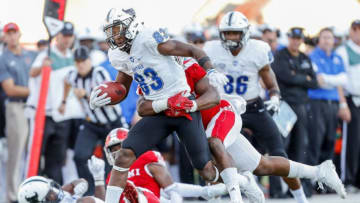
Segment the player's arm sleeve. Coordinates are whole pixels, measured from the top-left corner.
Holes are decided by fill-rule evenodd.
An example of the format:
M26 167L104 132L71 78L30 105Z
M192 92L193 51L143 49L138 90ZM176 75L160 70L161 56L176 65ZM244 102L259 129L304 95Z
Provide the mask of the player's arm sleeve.
M115 50L109 49L108 54L109 60L112 66L113 67L117 70L126 74L130 76L132 76L132 73L131 68L129 62L129 56L128 54L117 49Z
M185 70L186 74L187 75L193 80L194 84L195 84L206 76L207 73L206 72L198 63L196 63L194 59L189 59L189 61L184 61L184 65L187 69Z
M271 64L274 60L274 57L269 45L268 44L261 41L257 41L255 48L255 49L251 51L255 51L254 55L258 58L255 60L255 64L258 70L260 70L267 65Z
M148 32L146 36L145 47L154 55L159 55L160 53L158 50L158 45L161 44L162 44L170 40L170 38L166 30L167 29L160 28L156 30L150 30L150 29L145 32Z
M132 75L133 75L129 61L129 55L126 53L119 50L115 50L109 49L108 54L111 65L118 71L115 81L120 83L124 85L126 88L126 93L125 97L127 97L128 93L129 93L132 81L133 80Z

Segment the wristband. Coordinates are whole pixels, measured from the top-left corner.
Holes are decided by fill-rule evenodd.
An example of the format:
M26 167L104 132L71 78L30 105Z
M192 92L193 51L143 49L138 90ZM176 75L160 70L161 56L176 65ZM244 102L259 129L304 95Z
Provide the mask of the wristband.
M213 166L215 170L216 173L215 178L215 179L210 182L215 183L218 181L219 177L219 175L220 175L218 170L216 166Z
M215 71L215 69L213 68L208 69L207 72L206 70L207 74L211 74L210 73Z
M168 103L167 105L168 100L167 99L163 99L161 100L156 100L152 102L152 107L154 111L154 112L159 113L167 109L168 109Z
M193 112L197 111L198 105L197 107L197 102L193 100L192 99L193 105L192 107L189 111L189 112Z
M101 186L105 185L104 180L97 180L94 182L95 186Z
M125 172L129 171L129 168L125 168L119 167L115 165L113 165L113 169L119 172Z
M62 104L66 104L66 100L62 100Z
M275 89L271 89L273 90L269 90L269 95L278 95L280 98L280 91Z
M208 56L205 56L203 57L198 60L198 64L202 67L204 67L205 63L211 60L210 59Z
M342 109L343 108L347 108L348 106L346 102L343 102L339 104L339 108Z

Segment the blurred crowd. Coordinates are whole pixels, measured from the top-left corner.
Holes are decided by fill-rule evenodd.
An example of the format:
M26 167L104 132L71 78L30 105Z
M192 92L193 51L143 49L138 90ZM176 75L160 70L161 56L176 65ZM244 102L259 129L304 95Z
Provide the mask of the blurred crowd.
M121 104L91 111L87 101L90 96L91 88L103 82L116 79L117 72L111 65L107 56L108 46L104 35L99 34L99 30L92 30L88 28L77 30L71 22L65 22L64 27L51 44L46 40L39 40L36 44L37 50L27 49L20 44L22 29L15 23L11 22L1 27L0 40L0 170L1 175L0 202L16 202L17 188L26 175L30 150L33 146L33 138L39 95L42 95L41 78L43 67L50 66L51 71L45 108L45 124L41 150L41 157L39 165L39 174L55 180L62 185L78 177L87 179L91 187L94 183L86 165L89 158L94 154L100 157L104 157L102 152L105 138L110 130L117 127L132 127L140 118L136 112L136 83L134 82L127 98ZM251 38L265 41L269 44L274 56L274 61L271 65L276 76L281 92L282 100L288 103L297 116L297 120L289 135L283 138L290 159L312 165L316 165L330 158L337 164L337 170L349 192L359 192L360 183L360 29L360 19L349 23L348 33L338 33L334 27L319 28L319 33L315 36L307 37L305 28L294 27L287 31L282 31L271 25L251 25ZM204 184L187 159L185 150L174 136L170 136L159 148L166 160L175 181L197 184ZM193 44L202 48L206 41L220 38L216 26L205 28L197 24L192 24L184 28L183 35L172 38ZM281 184L266 184L266 181L260 181L270 197L280 198L288 195ZM303 181L303 185L306 195L310 197L317 187L314 183ZM244 133L251 139L251 133L244 128ZM260 152L264 150L254 142ZM263 98L268 96L264 90ZM95 192L90 189L87 194Z

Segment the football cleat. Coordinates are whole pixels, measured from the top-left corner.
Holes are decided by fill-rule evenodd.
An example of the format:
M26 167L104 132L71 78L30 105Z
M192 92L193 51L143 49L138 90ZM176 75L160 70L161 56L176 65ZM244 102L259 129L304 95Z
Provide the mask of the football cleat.
M317 176L318 176L316 181L318 182L320 189L324 189L323 184L324 184L335 190L337 194L339 194L344 200L346 197L346 192L344 186L341 181L336 172L335 166L331 160L327 160L317 166L319 170Z

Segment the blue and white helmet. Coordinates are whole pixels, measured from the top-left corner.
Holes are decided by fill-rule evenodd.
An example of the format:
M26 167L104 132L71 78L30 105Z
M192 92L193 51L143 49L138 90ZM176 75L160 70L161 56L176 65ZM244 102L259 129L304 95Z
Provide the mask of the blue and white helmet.
M236 11L231 11L227 13L226 13L221 20L219 26L219 30L220 38L221 40L223 45L226 49L233 50L244 47L248 40L249 40L250 34L249 30L250 26L250 25L247 18L240 12ZM242 32L240 41L226 40L224 33L226 31L233 31Z
M60 185L56 183L56 182L46 178L39 176L34 176L27 179L20 185L18 193L18 199L19 203L40 203L44 202L49 203L56 203L61 201L64 197L64 193Z
M129 51L131 47L132 41L143 27L143 23L138 21L137 22L135 10L131 8L129 9L124 9L118 10L114 8L113 8L108 12L103 29L106 35L106 41L110 47L110 48L114 49L118 48L123 51L127 52ZM116 44L114 38L117 35L113 35L113 31L112 28L119 26L120 28L120 35L124 35L126 39L125 43L121 45Z

